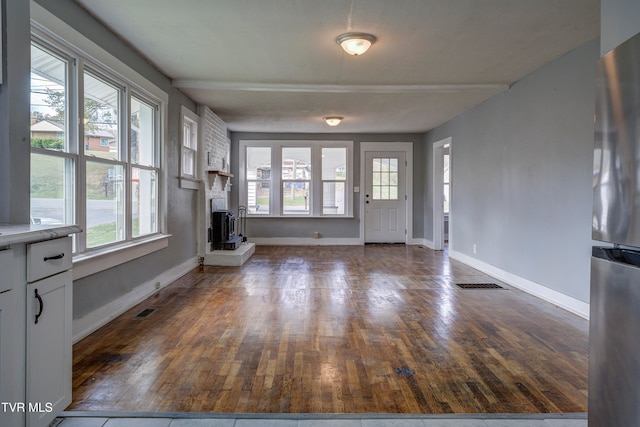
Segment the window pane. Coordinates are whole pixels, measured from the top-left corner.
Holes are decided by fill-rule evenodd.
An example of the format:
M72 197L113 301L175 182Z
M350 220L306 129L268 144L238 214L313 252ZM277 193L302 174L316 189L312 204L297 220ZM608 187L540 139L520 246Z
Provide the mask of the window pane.
M157 176L156 171L136 168L132 168L132 233L133 237L154 233L158 231L157 216Z
M74 179L74 163L72 159L68 159L38 154L31 154L31 218L33 223L40 224L74 224L74 198L73 185Z
M183 146L197 151L197 125L193 122L185 117L184 119L183 134Z
M373 158L372 185L372 197L376 200L398 200L398 158Z
M444 184L444 188L443 192L444 198L443 209L444 213L449 213L449 196L450 198L449 191L449 185L451 184Z
M449 183L450 178L450 174L449 169L450 171L449 164L449 154L445 154L444 157L444 183Z
M378 200L381 199L381 195L380 197L381 191L381 187L377 186L374 186L372 190L372 197L374 200Z
M87 153L99 157L120 160L118 135L119 127L118 119L119 115L119 90L89 74L85 72L84 79L84 138L83 142ZM106 140L106 146L100 143Z
M183 175L194 176L195 172L194 170L195 158L195 152L187 148L183 148L182 153L182 167Z
M308 147L284 147L282 150L282 179L311 179L311 149Z
M155 155L155 108L133 97L132 97L130 110L131 114L131 162L148 166L156 166Z
M247 158L246 178L247 180L247 210L248 214L266 215L270 214L271 149L270 147L248 147L246 152Z
M288 181L283 183L282 197L283 201L283 214L309 214L310 210L310 201L309 194L310 182Z
M124 169L123 165L113 165L86 161L86 193L87 229L86 233L87 247L95 247L125 239L124 204L125 206Z
M322 148L322 180L346 180L346 161L347 149L342 147L343 148Z
M31 49L31 93L30 97L31 111L31 146L50 149L69 151L69 145L66 138L67 92L67 62L32 44Z
M270 179L271 163L271 147L247 147L247 179Z
M255 214L268 215L270 212L269 206L270 194L270 182L266 181L248 181L247 198L247 211L251 214Z
M322 213L325 215L341 215L345 214L345 191L346 187L344 182L323 182L323 209Z

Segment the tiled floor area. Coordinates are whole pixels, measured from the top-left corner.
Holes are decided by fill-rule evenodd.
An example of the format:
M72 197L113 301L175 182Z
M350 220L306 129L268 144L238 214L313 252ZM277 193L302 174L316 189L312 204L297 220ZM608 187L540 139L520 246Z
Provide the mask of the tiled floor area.
M238 414L212 418L202 418L208 415L171 413L163 414L156 414L152 417L144 418L144 414L115 416L111 414L87 413L72 412L64 414L52 422L51 427L587 427L587 414L565 414L513 415L509 414L501 415L440 416L422 415L391 416L383 415L352 416L346 415L335 416L306 414L302 416L278 414L273 416L263 415L258 418L254 415L243 416Z

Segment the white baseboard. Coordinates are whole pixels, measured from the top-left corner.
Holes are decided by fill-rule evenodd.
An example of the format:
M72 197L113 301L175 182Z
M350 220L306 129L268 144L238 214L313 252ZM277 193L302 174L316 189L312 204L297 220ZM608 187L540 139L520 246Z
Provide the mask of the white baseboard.
M433 249L435 249L437 244L433 243L433 240L422 239L422 241L420 244L426 248Z
M494 277L514 287L551 303L583 318L589 319L589 304L544 286L508 272L474 258L462 253L454 251L449 251L450 258L457 260L478 270Z
M150 296L157 292L156 283L160 283L160 289L166 286L198 266L198 258L196 257L180 264L164 272L153 279L142 284L117 299L78 319L74 319L72 328L73 334L73 343L75 343L98 329Z
M248 241L259 245L291 246L318 246L341 245L361 245L361 242L359 238L322 238L317 239L311 238L255 238L249 238Z

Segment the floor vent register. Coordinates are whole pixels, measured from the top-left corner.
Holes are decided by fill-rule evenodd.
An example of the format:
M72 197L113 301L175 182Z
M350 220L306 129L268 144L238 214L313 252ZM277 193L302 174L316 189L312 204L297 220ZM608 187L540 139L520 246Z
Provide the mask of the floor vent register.
M498 285L494 283L457 283L456 285L461 288L464 289L503 289L503 287Z

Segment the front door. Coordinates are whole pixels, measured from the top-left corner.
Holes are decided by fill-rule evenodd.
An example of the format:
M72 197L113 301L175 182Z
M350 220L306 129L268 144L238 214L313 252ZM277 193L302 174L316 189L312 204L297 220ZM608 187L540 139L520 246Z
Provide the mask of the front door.
M405 152L380 152L366 151L365 163L365 243L406 243L406 202L405 179L406 163Z

